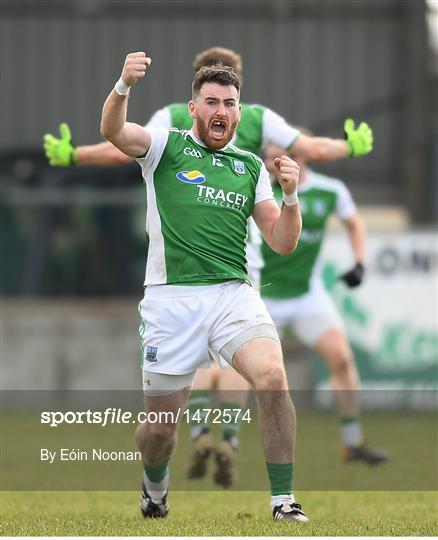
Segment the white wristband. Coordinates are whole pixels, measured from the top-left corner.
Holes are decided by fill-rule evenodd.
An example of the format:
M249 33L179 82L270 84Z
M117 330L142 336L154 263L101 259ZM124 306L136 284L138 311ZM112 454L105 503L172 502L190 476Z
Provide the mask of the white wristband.
M116 83L114 87L115 90L119 95L124 96L128 95L131 87L125 84L121 76L118 81Z
M297 191L295 191L291 194L285 194L283 191L283 203L287 206L292 206L298 203L298 200Z

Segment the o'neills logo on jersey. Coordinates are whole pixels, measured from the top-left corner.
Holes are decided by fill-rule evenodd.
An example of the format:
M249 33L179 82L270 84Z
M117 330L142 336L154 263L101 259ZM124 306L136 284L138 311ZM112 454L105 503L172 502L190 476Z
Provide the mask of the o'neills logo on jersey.
M206 180L205 176L199 171L197 170L193 170L195 171L182 171L177 173L176 176L180 181L191 184L201 184L205 182Z
M248 200L248 197L242 194L232 191L227 192L222 189L217 189L210 187L198 185L198 193L197 202L199 203L206 204L239 210L242 210L245 204Z

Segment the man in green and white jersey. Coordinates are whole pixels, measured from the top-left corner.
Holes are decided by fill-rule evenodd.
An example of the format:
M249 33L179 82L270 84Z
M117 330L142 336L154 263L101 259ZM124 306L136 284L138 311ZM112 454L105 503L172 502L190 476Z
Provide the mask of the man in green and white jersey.
M298 340L316 351L326 363L331 373L331 383L341 421L341 433L344 460L359 459L371 464L381 463L387 459L387 454L365 445L359 415L358 394L359 378L353 354L346 335L342 320L324 287L320 273L320 261L319 257L328 219L333 213L345 224L355 260L355 266L340 278L351 288L360 285L364 271L365 249L365 229L349 191L342 182L310 170L304 162L298 161L300 165L300 175L298 191L303 223L299 244L293 254L281 258L263 241L262 250L264 265L261 272L261 295L278 329L290 328ZM282 152L281 148L271 145L265 150L265 163L269 172L274 173L274 161ZM277 200L281 199L281 189L272 175L273 189Z
M284 195L281 211L273 199L267 171L259 158L230 144L240 117L239 97L240 81L231 68L221 66L201 68L195 75L189 109L194 124L190 131L145 128L126 121L128 96L132 86L144 76L151 61L143 52L127 54L121 76L105 102L102 113L101 134L122 151L139 162L146 185L148 205L147 230L150 240L145 279L145 293L140 309L143 325L143 382L146 411L171 413L173 420L167 415L164 422L140 424L136 431L136 441L142 455L144 469L141 508L144 517L165 517L167 513L168 463L175 444L179 412L184 409L196 371L209 355L226 360L255 388L258 399L262 441L271 488L271 506L274 520L309 521L292 495L293 457L295 418L293 405L289 397L281 350L275 327L260 297L248 283L245 253L248 217L252 216L271 248L281 254L291 253L296 246L301 228L301 220L296 193L299 171L298 165L285 154L275 162Z
M372 132L364 123L357 130L348 122L347 140L337 140L321 137L314 137L300 131L290 125L279 115L270 109L260 105L241 104L241 119L232 140L238 147L261 155L263 146L271 142L283 147L290 155L309 160L332 160L350 156L357 157L372 150ZM233 483L235 452L238 448L240 424L238 420L223 426L222 439L215 449L207 423L193 421L191 435L195 442L188 469L188 476L194 479L206 474L206 460L214 453L216 462L215 483L227 487ZM110 165L131 161L130 157L108 142L92 145L73 147L69 127L63 123L60 127L61 135L59 139L47 134L44 139L44 147L50 163L57 166L75 165ZM194 412L211 407L211 388L219 389L220 407L236 409L245 404L247 384L234 370L218 369L216 363L209 369L201 369L197 376L189 403L189 410ZM147 127L190 129L193 121L188 111L187 102L167 106L156 112L147 123ZM202 67L220 63L231 67L241 78L242 72L242 57L232 50L221 47L213 47L200 53L194 58L193 67L194 74ZM258 235L250 219L247 249L248 271L253 284L257 286L262 263L259 254ZM219 156L216 164L220 166Z

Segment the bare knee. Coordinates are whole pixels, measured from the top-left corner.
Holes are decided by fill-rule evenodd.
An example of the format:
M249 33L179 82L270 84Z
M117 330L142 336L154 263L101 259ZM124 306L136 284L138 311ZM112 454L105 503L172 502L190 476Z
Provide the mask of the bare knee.
M339 346L334 348L331 352L331 358L330 365L331 371L335 374L344 374L351 371L351 370L355 369L354 357L350 349L346 347Z
M150 445L167 446L170 444L171 446L176 439L177 426L176 424L156 423L143 423L138 426L135 433L135 437L138 448L142 451Z
M270 339L263 339L261 338L252 340L240 347L236 352L233 359L233 366L251 385L256 390L287 390L287 382L283 364L281 348L279 343L276 343Z
M176 424L168 423L160 423L156 423L148 424L148 436L154 440L159 443L166 443L172 439L176 436L177 426Z
M287 384L286 377L284 369L282 365L274 364L269 364L262 368L259 372L256 380L254 385L256 390L287 390Z

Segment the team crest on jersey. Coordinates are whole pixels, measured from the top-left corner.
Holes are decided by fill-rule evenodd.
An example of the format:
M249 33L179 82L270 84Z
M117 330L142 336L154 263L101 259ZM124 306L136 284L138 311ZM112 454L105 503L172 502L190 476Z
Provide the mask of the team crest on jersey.
M194 184L201 184L205 182L206 180L205 176L199 171L197 170L193 170L195 171L181 171L176 174L176 177L181 181L185 183Z
M158 347L150 346L148 345L146 348L146 360L150 362L157 362L157 355Z
M234 167L234 171L237 173L242 175L245 174L245 166L243 162L239 160L233 160Z

